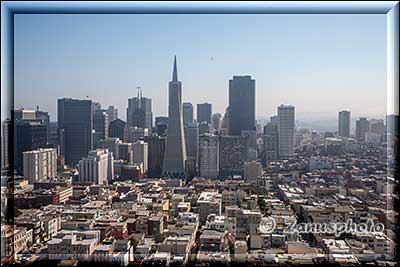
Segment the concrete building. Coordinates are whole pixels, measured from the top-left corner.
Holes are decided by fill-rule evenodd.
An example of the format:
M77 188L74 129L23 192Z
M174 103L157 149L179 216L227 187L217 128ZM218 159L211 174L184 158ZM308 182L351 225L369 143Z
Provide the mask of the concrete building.
M199 221L202 225L203 224L207 221L207 218L209 214L214 214L218 216L221 215L221 207L222 209L221 200L221 195L216 192L211 192L205 191L200 194L200 196L197 201L197 204L199 216Z
M228 134L234 136L240 136L243 129L244 130L255 130L255 80L250 77L252 76L233 76L233 80L229 80L229 129Z
M278 142L278 123L269 122L264 128L263 142L264 156L264 160L266 163L270 161L275 161L279 159Z
M208 134L200 136L199 141L199 164L198 162L199 169L199 173L200 177L209 178L217 178L219 174L219 137L215 135Z
M263 169L261 163L254 161L244 162L244 180L248 182L256 182L257 178L261 177Z
M104 184L112 180L114 175L113 162L113 157L112 152L110 152L106 149L97 149L89 152L87 157L83 158L79 161L79 167L78 165L79 173L79 182L92 182L96 184Z
M148 171L148 144L145 142L141 140L134 143L133 144L133 163L138 164L143 164L143 173L147 173Z
M241 136L220 136L219 145L219 156L220 176L224 177L236 175L243 175L244 162L246 161L247 149L247 145L246 138Z
M129 127L127 131L127 142L131 143L135 143L136 141L143 140L146 135L147 137L150 133L148 128L139 128L135 126L136 127Z
M57 174L57 153L56 149L50 148L46 149L41 149L30 151L23 152L23 168L24 178L28 180L30 184L37 182L48 180L55 178Z
M359 141L365 141L366 133L369 129L369 121L365 118L358 118L360 119L356 121L356 139Z
M295 115L295 106L281 105L278 108L278 139L279 159L286 159L290 158L294 156L294 149Z
M339 112L338 127L338 135L342 137L350 137L350 111L349 111L344 110Z
M222 121L222 115L220 113L216 113L212 115L212 127L214 131L219 131L221 127Z
M169 108L168 127L164 160L163 165L163 176L171 178L186 178L185 163L187 157L183 124L182 99L182 85L178 78L176 59L176 56L174 59L174 67L172 79L169 83Z

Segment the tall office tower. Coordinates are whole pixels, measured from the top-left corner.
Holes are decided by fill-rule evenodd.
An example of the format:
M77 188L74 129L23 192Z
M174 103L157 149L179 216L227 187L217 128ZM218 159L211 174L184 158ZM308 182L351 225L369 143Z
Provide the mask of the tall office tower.
M392 136L397 135L399 134L400 124L399 126L400 116L398 115L392 114L386 116L386 128L387 134Z
M112 138L118 137L120 140L125 141L127 140L128 129L126 125L126 122L121 120L122 119L118 119L111 121L109 124L109 137Z
M195 123L190 123L184 127L187 157L191 157L193 159L197 162L198 152L198 147L199 131L199 127L197 122L193 122Z
M200 177L209 178L217 178L219 174L219 137L215 135L210 134L206 134L199 137L199 164L198 162L199 169L199 173Z
M274 116L270 116L270 122L272 123L276 123L277 125L279 121L278 116L279 115L272 115Z
M290 158L294 156L294 145L295 123L295 106L281 105L278 108L278 151L280 159L286 159Z
M92 101L92 105L91 107L93 115L96 111L101 110L101 103Z
M143 140L144 137L149 135L149 131L147 128L129 127L128 129L127 138L127 142L134 143L139 140Z
M220 136L219 145L219 159L220 171L219 175L222 177L237 175L243 175L244 162L246 161L247 151L246 138L241 136Z
M257 148L257 135L256 130L242 130L241 135L241 136L246 137L247 144L247 148L256 150Z
M370 120L369 121L369 129L368 131L372 133L380 135L384 134L385 130L385 126L384 121L383 119L372 119Z
M43 125L46 125L47 130L47 134L49 138L50 132L50 117L48 113L49 112L41 111L39 110L39 106L37 106L37 111L36 109L35 114L36 120L40 120Z
M250 78L252 76L234 76L232 80L229 80L229 135L241 136L241 130L255 130L255 80Z
M47 148L43 149L41 148L37 150L23 152L23 174L24 178L28 180L30 184L43 181L49 180L55 178L57 173L57 153L56 149L52 148Z
M99 148L103 149L107 149L110 152L112 152L114 160L119 160L119 149L118 145L122 143L122 141L118 138L109 138L106 140L101 140L99 144Z
M109 181L113 180L114 173L113 166L113 157L112 152L110 152L106 149L98 149L89 151L88 156L83 158L79 162L79 167L78 165L79 173L79 182L92 182L96 184L105 184Z
M94 148L98 148L98 146L100 142L100 140L107 140L109 133L108 134L109 128L109 122L108 113L102 110L97 110L94 112L93 119L93 128L95 131L93 134L93 144Z
M186 125L190 123L193 123L193 107L192 103L188 102L183 102L183 117L184 125Z
M212 127L215 131L219 131L219 130L221 127L221 121L222 115L220 113L216 113L212 115Z
M110 105L107 110L104 110L107 112L109 120L109 122L111 122L117 119L118 119L118 109L116 108L112 105Z
M344 110L339 112L338 128L338 132L339 136L344 137L350 137L350 111L349 111Z
M202 134L210 133L211 131L211 126L208 122L204 121L198 124L199 131L199 135L204 135Z
M369 126L369 121L365 118L358 118L360 119L356 121L356 139L359 141L365 141L366 132L368 132Z
M161 177L165 150L165 138L156 135L152 135L150 136L146 136L144 139L145 142L148 143L148 177L153 178L157 178Z
M266 164L270 161L274 161L279 159L278 148L278 123L274 123L270 122L264 127L264 134L263 138L264 144L263 143L264 149L264 160Z
M260 163L256 161L249 161L244 163L244 180L248 182L256 182L257 180L257 178L261 177L263 169L261 163Z
M12 125L10 119L5 119L1 124L1 169L8 169L9 165L9 154L10 146L9 148L10 143L9 142L10 138L10 134L12 133L11 129Z
M28 151L35 150L41 148L45 148L47 145L47 130L46 126L37 121L15 121L14 124L14 167L19 174L23 174L23 152Z
M134 143L133 144L133 159L134 163L139 164L143 164L143 170L142 168L143 173L147 173L148 171L148 144L145 142L141 140Z
M118 160L122 160L126 163L129 164L133 164L134 162L134 158L133 160L134 154L134 153L133 149L134 147L132 143L125 143L121 142L117 144L117 147L118 157L114 159Z
M212 106L211 104L207 103L203 103L201 104L197 104L197 122L201 123L201 122L205 121L211 124Z
M61 154L64 155L66 165L73 166L77 164L82 158L87 156L89 151L93 149L93 135L92 131L93 127L93 123L92 100L80 100L68 98L58 99L58 131L60 139L61 149Z
M183 125L182 102L182 85L178 78L176 56L175 55L172 79L169 83L169 110L168 125L165 154L163 164L163 176L173 178L185 178L186 174L185 169L186 151Z
M129 99L128 98L127 119L127 126L130 127L148 128L151 132L152 124L152 115L153 117L152 108L152 102L150 98L143 97L141 91L139 91L136 97Z

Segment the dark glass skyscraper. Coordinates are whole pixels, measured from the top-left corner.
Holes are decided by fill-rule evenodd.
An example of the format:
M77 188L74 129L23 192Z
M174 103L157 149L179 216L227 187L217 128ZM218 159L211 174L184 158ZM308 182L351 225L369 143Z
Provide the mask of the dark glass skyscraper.
M232 80L229 81L229 135L241 136L242 130L255 130L255 80L250 77L252 76L234 76Z
M14 124L15 129L14 134L15 137L14 142L14 167L21 175L23 170L23 152L28 151L34 150L40 148L45 148L47 145L47 126L37 121L15 121Z
M207 123L211 124L212 106L211 104L207 103L203 103L201 104L197 104L197 122L200 123L204 121L209 122Z
M61 149L61 153L65 158L65 163L70 166L76 165L80 159L87 156L89 151L93 149L93 136L92 132L93 126L92 100L80 100L68 98L58 99L58 132L60 140Z
M192 103L188 102L184 102L183 105L183 117L184 125L188 125L188 124L193 122L193 107Z

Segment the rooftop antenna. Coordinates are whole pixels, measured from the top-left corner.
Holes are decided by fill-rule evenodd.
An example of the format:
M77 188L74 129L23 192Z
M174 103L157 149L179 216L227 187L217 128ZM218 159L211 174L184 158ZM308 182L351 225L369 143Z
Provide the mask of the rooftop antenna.
M137 96L138 98L142 98L142 89L141 91L142 87L140 86L138 86L136 87L137 91Z

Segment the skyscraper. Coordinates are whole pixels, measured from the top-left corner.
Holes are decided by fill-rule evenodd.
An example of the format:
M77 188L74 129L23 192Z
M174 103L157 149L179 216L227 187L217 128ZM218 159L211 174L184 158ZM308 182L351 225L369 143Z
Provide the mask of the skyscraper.
M127 126L130 127L148 128L151 132L152 124L152 102L150 98L143 97L141 91L139 91L136 97L129 99L128 98L127 119Z
M243 129L244 130L255 130L255 80L250 77L252 76L234 76L232 80L229 81L229 135L233 135L240 136Z
M141 140L136 142L133 145L133 159L134 163L141 164L143 164L143 170L142 168L143 173L147 173L148 171L148 144L145 142Z
M93 128L95 131L93 137L93 142L94 148L98 148L98 146L100 142L100 140L105 140L108 138L109 132L109 120L108 113L105 111L101 110L97 110L94 112L93 123Z
M111 122L117 119L118 119L118 109L116 108L112 105L110 105L107 110L104 110L108 113L109 121L110 122Z
M92 100L80 100L68 98L58 99L58 132L60 139L61 149L61 153L65 158L65 163L70 166L76 165L82 158L87 156L89 151L93 149L93 135L92 131L93 127L93 123Z
M211 124L212 106L211 104L207 103L203 103L201 104L197 104L197 122L201 123L201 122L205 121Z
M218 131L221 127L221 121L222 115L220 113L216 113L212 115L212 128L216 131Z
M265 163L266 163L270 161L278 160L278 123L274 123L270 122L264 127L264 134L263 138L264 144L263 143L264 149L264 157Z
M247 151L247 146L246 137L238 136L220 136L219 145L219 164L220 170L219 175L222 177L226 177L236 175L243 175L244 162L246 161Z
M356 121L356 139L359 141L365 141L366 132L368 132L369 128L369 121L365 118L358 118L360 119Z
M6 170L9 166L9 162L10 138L10 133L12 132L10 128L12 127L11 120L9 119L5 119L1 124L1 168Z
M41 148L45 148L47 145L47 130L46 126L37 121L26 121L23 120L19 121L15 121L14 124L14 167L21 175L23 170L23 152L28 151L35 150Z
M188 124L193 122L193 107L192 103L188 102L184 102L183 105L183 117L184 125L188 125Z
M118 137L120 140L125 141L126 141L128 132L128 130L126 126L126 122L123 121L119 119L118 119L111 121L109 124L109 137L113 138L114 137Z
M198 148L199 130L199 126L197 122L193 122L195 123L190 123L184 127L187 157L190 157L197 161L198 153Z
M339 112L338 128L338 132L339 136L344 137L350 137L350 111L349 111L344 110Z
M153 136L148 136L144 137L144 141L149 144L148 145L148 177L153 178L159 178L162 174L163 163L165 150L165 139L166 138L155 135L151 135Z
M210 134L206 134L199 137L199 173L200 177L209 178L217 178L219 174L219 140L218 136Z
M173 178L185 178L186 175L185 170L186 150L183 124L182 103L182 85L178 78L176 56L175 55L172 79L169 83L169 108L168 127L164 160L163 165L163 176Z
M295 107L287 105L280 105L278 108L278 151L280 159L286 159L290 158L294 156L294 141L295 123L294 125L295 119Z

